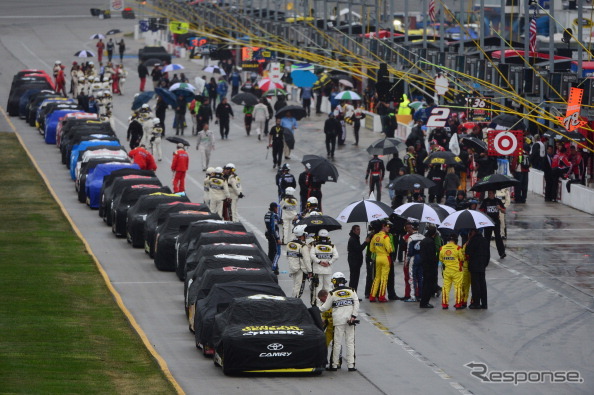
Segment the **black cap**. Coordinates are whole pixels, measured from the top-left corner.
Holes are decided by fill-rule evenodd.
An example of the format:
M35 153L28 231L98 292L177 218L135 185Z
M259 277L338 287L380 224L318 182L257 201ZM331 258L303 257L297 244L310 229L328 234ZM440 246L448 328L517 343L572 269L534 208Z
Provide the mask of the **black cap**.
M275 202L271 202L269 206L269 209L273 209L278 207L278 204Z

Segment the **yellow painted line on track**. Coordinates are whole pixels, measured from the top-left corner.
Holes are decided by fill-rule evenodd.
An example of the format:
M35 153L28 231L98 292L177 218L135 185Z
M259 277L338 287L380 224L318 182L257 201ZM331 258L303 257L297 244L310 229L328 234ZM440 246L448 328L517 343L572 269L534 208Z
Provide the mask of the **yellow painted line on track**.
M173 376L166 362L163 358L156 350L150 342L146 334L139 325L132 314L125 305L118 291L114 288L108 275L98 259L93 252L90 246L61 202L52 187L49 181L37 163L34 157L27 148L13 123L1 105L0 112L7 122L16 136L38 173L42 178L50 193L59 206L62 212L66 217L75 233L83 243L88 254L89 253L117 304L141 339L147 349L155 359L159 366L178 394L185 394L184 390Z

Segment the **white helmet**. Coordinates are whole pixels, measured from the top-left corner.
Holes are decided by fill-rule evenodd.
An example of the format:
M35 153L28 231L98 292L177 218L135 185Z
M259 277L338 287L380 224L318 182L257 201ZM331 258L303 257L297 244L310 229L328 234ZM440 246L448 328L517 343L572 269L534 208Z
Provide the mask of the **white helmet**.
M318 232L318 236L321 237L329 237L329 233L328 230L324 229L320 229Z
M141 109L148 109L150 108L148 104L143 104L141 107Z
M154 126L156 126L156 125L160 124L160 119L158 118L153 118L152 121Z
M294 236L300 237L306 234L306 229L307 225L298 225L293 228L293 233L296 235Z
M111 92L107 90L105 90L104 92L103 90L103 95L106 97L111 97Z
M88 65L92 66L95 64L93 63L95 62L91 61L87 63L89 64Z
M285 190L285 194L288 195L293 196L293 195L295 192L295 188L291 187L287 187Z
M100 82L100 77L96 76L95 78L94 76L94 82Z
M233 163L229 163L227 164L226 164L224 168L227 169L233 169L233 170L235 169L235 165Z
M213 167L209 167L206 169L206 173L209 174L213 174L211 173L215 172L215 169Z
M62 61L58 60L54 63L57 64L61 64L61 62Z
M346 278L345 277L345 275L341 272L336 272L332 275L332 279Z
M222 169L219 165L219 167L216 167L214 170L215 173L222 173L223 171L223 167Z
M312 204L318 205L316 204L318 204L318 200L317 198L312 196L313 197L311 197L307 199L307 203Z
M346 284L347 281L344 274L341 272L336 272L332 275L332 279L331 280L334 285L337 286L341 284Z

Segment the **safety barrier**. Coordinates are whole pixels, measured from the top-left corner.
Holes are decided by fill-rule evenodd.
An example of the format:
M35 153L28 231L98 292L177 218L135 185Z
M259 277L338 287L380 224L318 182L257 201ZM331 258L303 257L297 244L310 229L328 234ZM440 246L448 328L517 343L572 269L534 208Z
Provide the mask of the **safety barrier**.
M570 189L571 193L567 191L567 180L560 180L558 189L559 193L558 198L559 202L570 207L586 212L590 214L594 214L594 190L580 184L571 184ZM544 196L544 174L541 170L531 169L529 176L528 190L540 196Z

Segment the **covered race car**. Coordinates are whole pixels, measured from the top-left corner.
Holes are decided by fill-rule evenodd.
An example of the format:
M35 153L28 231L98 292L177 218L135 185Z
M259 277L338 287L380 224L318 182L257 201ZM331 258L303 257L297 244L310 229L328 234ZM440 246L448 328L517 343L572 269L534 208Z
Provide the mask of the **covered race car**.
M98 120L98 114L82 112L74 112L76 113L67 114L60 119L56 128L56 144L59 148L64 126L69 124L77 120L82 120L79 122L83 122L85 120Z
M76 131L72 138L67 139L65 143L61 144L60 148L62 159L62 163L65 164L68 169L70 169L70 160L72 152L72 148L82 142L94 140L97 141L101 141L105 142L110 141L115 141L119 143L119 139L115 135L115 133L107 131L106 132L100 131L93 131L86 129L84 130Z
M204 211L186 210L171 214L167 218L163 224L158 226L155 237L154 248L154 262L157 269L164 271L175 271L175 243L177 238L192 222L205 219L220 219L219 215Z
M197 266L202 257L213 256L219 254L226 254L243 255L260 257L263 261L268 262L269 267L273 267L267 255L258 245L254 244L217 243L212 244L203 245L189 255L186 261L186 274L194 270Z
M184 283L184 303L186 315L192 324L193 307L197 299L198 290L205 272L209 270L220 269L225 267L232 268L262 268L271 271L269 261L257 256L249 255L245 255L225 254L224 253L203 258L195 269L187 273L186 279Z
M189 198L185 195L175 194L156 193L140 197L133 206L130 207L127 213L126 228L126 237L128 242L135 248L141 248L144 244L144 228L147 216L157 208L160 204L176 202L189 202Z
M312 316L301 299L266 295L253 295L234 299L224 312L216 316L213 331L213 343L215 347L214 364L222 367L224 374L257 373L321 373L326 363L327 351L325 336L321 328L316 325Z
M69 114L78 113L85 113L81 108L67 108L65 109L59 109L54 111L46 116L44 134L44 139L46 144L56 144L56 134L58 125L61 118Z
M89 175L93 173L98 165L108 163L130 163L130 161L125 159L119 158L114 159L109 157L99 157L97 158L92 158L85 162L81 164L81 166L78 177L75 181L75 190L76 190L79 202L83 203L86 202L86 181Z
M30 75L21 77L17 81L13 81L9 95L6 109L8 114L11 116L15 116L19 115L19 102L22 95L29 90L33 89L46 90L52 90L54 89L53 85L48 82L44 76L35 74L30 74Z
M124 147L120 145L119 140L106 140L95 139L91 140L86 140L74 145L71 154L68 168L70 171L71 178L76 179L76 173L80 163L86 154L86 161L88 161L90 156L98 156L90 152L92 151L102 150L107 154L104 150L117 151L125 151Z
M175 203L161 204L151 213L147 217L144 228L145 242L145 251L152 259L154 256L154 241L157 227L161 225L168 218L169 214L187 210L193 210L197 211L210 212L209 207L202 203L177 202L173 202Z
M169 186L163 186L147 184L136 184L124 188L119 195L115 197L111 210L112 224L112 232L118 237L124 237L126 228L127 212L130 207L142 196L157 193L171 193Z
M161 182L156 176L130 175L114 178L109 186L105 187L101 195L100 212L101 216L108 226L111 226L111 214L110 216L113 201L121 192L126 186L141 184L148 184L162 186ZM110 179L111 175L104 179L104 186Z
M82 155L83 156L79 155L79 160L75 163L75 167L71 169L71 173L74 172L74 181L76 181L79 177L82 164L88 162L89 160L103 157L104 158L110 158L115 160L119 159L124 160L131 161L127 154L125 150L122 146L106 144L104 145L99 145L91 147L87 147L84 151L81 151Z
M220 220L205 220L195 222L189 225L182 235L178 239L175 246L176 252L176 273L181 280L184 280L185 276L185 262L191 244L193 249L195 249L195 241L199 238L202 233L217 230L240 231L245 231L245 227L240 222L236 222Z
M195 305L194 312L195 310L194 320L190 322L190 328L194 330L195 335L196 347L202 350L204 355L213 355L214 351L212 339L212 333L215 315L224 311L235 298L261 294L279 296L285 296L285 294L278 284L272 283L254 283L241 281L239 282L234 282L215 284L211 289L208 296L198 301Z
M93 209L99 208L101 192L104 182L104 178L117 171L122 170L136 170L141 171L137 165L132 163L107 163L98 165L92 173L87 178L85 185L86 202L89 207Z
M55 101L58 99L46 99L42 104L38 111L36 118L36 124L41 135L45 135L46 124L52 113L56 111L67 110L82 110L75 101L69 99L62 101ZM50 100L53 102L45 103Z
M45 99L62 97L61 95L49 90L44 90L30 96L29 101L27 105L25 118L27 122L30 126L35 126L35 120L38 108Z

